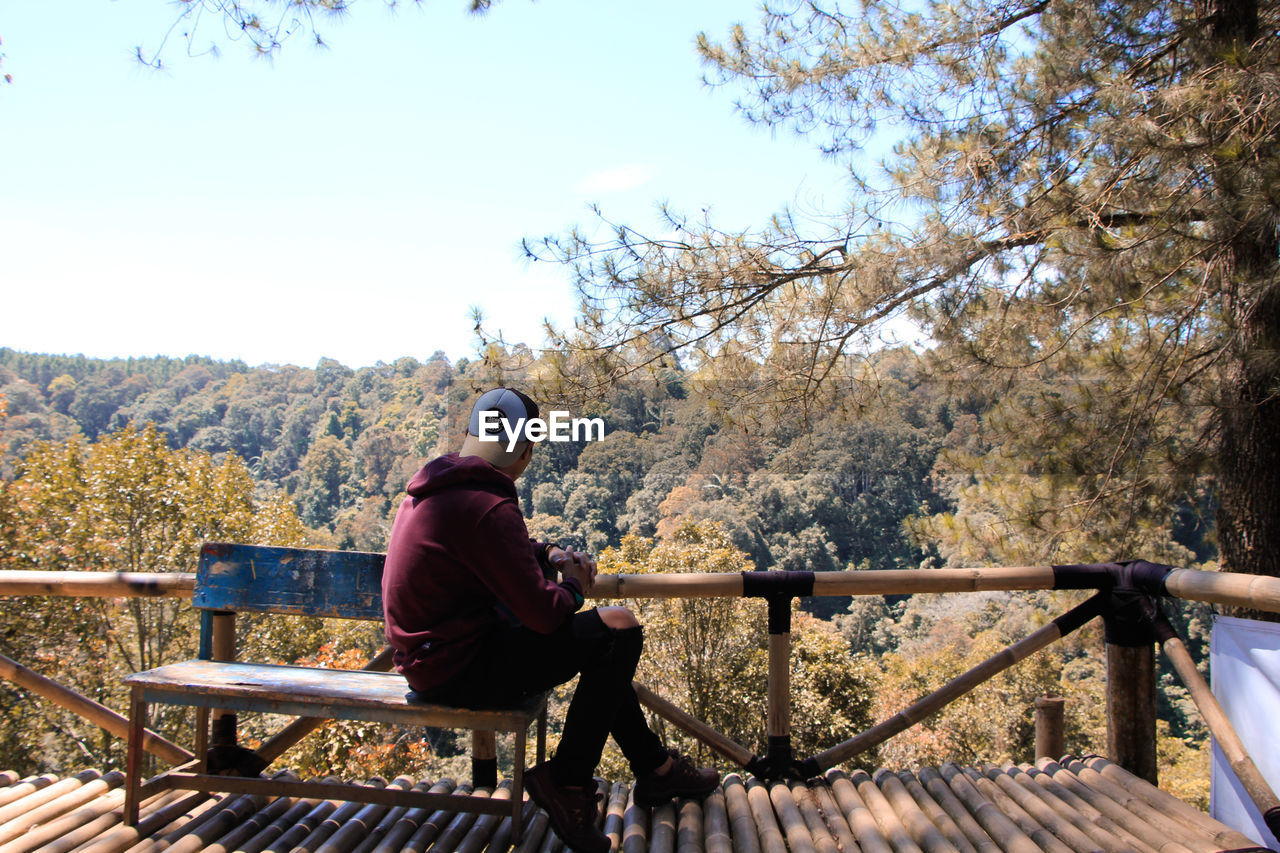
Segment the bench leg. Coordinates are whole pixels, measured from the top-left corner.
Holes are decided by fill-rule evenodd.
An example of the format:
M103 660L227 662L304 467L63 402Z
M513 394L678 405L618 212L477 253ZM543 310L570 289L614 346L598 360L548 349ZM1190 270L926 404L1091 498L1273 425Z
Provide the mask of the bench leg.
M547 735L547 710L544 706L538 717L536 736L536 764L542 764L545 760Z
M523 794L523 780L527 742L527 729L521 729L515 732L514 754L513 758L512 811L512 821L511 842L513 846L519 844L522 839L523 831L523 813L524 809Z
M202 773L207 772L207 760L209 744L209 731L210 709L206 707L197 707L196 712L194 750L195 757L199 762L197 772Z
M495 788L497 784L497 765L496 736L494 731L488 730L474 730L472 734L472 783L475 788Z
M126 786L123 818L126 826L133 827L138 823L140 801L140 789L143 755L143 743L145 728L147 704L142 698L141 688L134 686L131 695L126 761Z

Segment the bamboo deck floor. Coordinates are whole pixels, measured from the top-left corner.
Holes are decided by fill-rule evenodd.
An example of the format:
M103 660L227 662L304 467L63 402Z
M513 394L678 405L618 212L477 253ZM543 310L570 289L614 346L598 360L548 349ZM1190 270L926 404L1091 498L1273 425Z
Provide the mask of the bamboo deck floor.
M621 853L1070 853L1208 853L1221 850L1260 849L1250 840L1099 757L1015 766L923 768L914 772L833 771L817 781L766 784L752 777L727 774L720 789L701 804L683 800L652 811L632 805L627 783L602 783L604 829ZM61 780L51 775L23 779L0 772L0 853L121 853L193 853L198 850L297 853L388 853L395 851L510 851L510 818L324 801L166 792L145 803L138 829L122 826L122 774L87 771ZM565 848L547 827L545 814L528 804L521 853L554 853ZM448 780L420 786L451 792ZM409 787L415 782L401 777L390 784ZM510 797L502 784L490 796Z

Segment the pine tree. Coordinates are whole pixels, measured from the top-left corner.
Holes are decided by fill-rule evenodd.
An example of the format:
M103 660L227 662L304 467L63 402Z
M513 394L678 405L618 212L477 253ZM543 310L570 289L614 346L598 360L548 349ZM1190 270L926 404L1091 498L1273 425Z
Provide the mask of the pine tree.
M1134 496L1171 502L1206 471L1217 475L1219 543L1225 568L1280 576L1280 391L1277 182L1280 173L1277 5L1259 0L1145 0L1080 4L1066 0L944 0L904 5L868 1L854 4L804 2L766 12L758 30L735 29L723 44L700 36L699 49L721 82L744 89L740 107L751 121L794 128L849 165L853 189L849 207L822 220L783 214L755 233L727 233L710 222L671 217L669 236L650 239L623 225L606 246L574 234L548 240L538 251L575 263L585 309L574 342L580 357L602 356L610 375L669 359L673 350L739 359L739 375L769 378L776 399L812 398L849 377L856 354L897 318L912 318L936 346L936 370L977 382L983 394L999 396L1018 378L1076 377L1038 402L1018 430L1045 430L1044 454L1057 453L1055 443L1093 435L1082 477L1073 500L1116 506ZM889 137L899 140L880 164L870 163L864 146ZM1086 411L1094 427L1076 432L1063 426Z

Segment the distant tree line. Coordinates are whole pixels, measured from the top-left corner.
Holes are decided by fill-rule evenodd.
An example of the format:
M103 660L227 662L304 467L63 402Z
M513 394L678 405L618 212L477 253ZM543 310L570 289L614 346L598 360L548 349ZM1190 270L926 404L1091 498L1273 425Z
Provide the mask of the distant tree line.
M427 458L456 447L476 391L500 383L528 388L550 409L605 419L604 441L541 444L518 488L533 533L600 553L606 571L887 569L998 562L1007 553L1033 560L1106 560L1126 552L1212 568L1212 527L1201 501L1146 507L1137 524L1109 516L1019 516L1006 509L1052 483L1055 447L1007 441L991 423L1006 416L1003 394L959 396L930 377L926 358L892 348L869 357L859 381L874 383L874 396L816 411L763 406L727 395L714 370L671 367L591 400L568 396L527 352L502 351L452 363L441 354L353 370L326 358L312 368L221 363L199 358L101 360L0 351L3 461L0 568L123 568L121 553L155 554L140 570L191 570L199 539L219 537L381 551L406 481ZM801 735L806 745L837 741L1018 636L1068 604L1055 595L992 594L965 604L955 597L815 599L803 604L817 619L799 622L797 648L811 656L796 681L797 697L814 729ZM1049 689L1075 698L1072 735L1079 748L1100 748L1103 722L1095 710L1103 676L1096 634L1086 633L882 750L884 760L911 762L943 756L1024 757L1031 747L1030 696ZM634 603L655 627L655 663L643 677L747 743L762 734L749 702L762 675L763 623L749 606ZM108 606L31 601L12 611L0 652L46 666L88 692L119 704L118 676L143 664L188 653L194 628L180 613L118 612ZM343 723L296 749L290 760L311 771L382 772L406 761L430 773L457 761L461 746L443 733L379 733ZM377 629L312 623L257 625L244 639L273 659L357 666L381 643ZM30 703L12 702L3 729L76 732L60 751L16 737L7 762L23 767L74 766L77 755L117 764L119 745L88 740L72 721ZM1163 711L1166 763L1196 797L1202 731L1179 692L1169 690ZM120 510L93 502L124 495L140 506L170 507L173 518L128 535L74 524L86 511L107 517ZM66 634L41 634L51 607L98 615L62 621ZM728 636L721 666L693 673L688 663ZM1196 649L1203 641L1207 612L1182 614ZM101 654L111 665L82 673L69 665L86 654ZM222 472L192 481L191 470ZM167 722L177 737L187 722ZM76 641L85 632L103 647ZM240 521L213 523L218 512Z

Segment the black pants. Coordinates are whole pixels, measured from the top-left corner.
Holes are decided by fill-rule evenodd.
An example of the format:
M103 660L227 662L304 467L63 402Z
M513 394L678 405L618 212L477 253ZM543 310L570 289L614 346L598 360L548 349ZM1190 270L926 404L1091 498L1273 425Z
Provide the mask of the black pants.
M612 735L638 778L653 771L668 758L663 744L648 725L631 684L643 647L642 628L614 629L607 627L595 609L575 614L552 634L540 634L521 626L500 628L488 637L473 663L457 678L423 698L468 707L500 707L513 705L527 696L580 677L565 719L562 735L550 767L553 778L561 785L585 785L593 776L608 736Z

